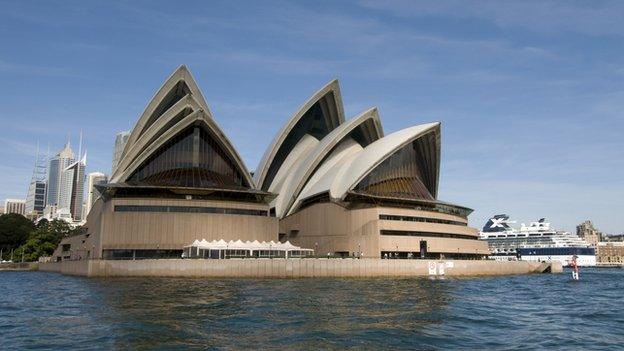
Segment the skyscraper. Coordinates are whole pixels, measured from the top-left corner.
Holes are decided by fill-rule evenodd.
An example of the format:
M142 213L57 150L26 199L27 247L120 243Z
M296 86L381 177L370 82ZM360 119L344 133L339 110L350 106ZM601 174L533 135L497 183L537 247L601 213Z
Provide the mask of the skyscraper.
M47 199L46 203L53 206L58 205L60 200L60 195L59 190L61 187L61 176L64 170L73 163L75 162L74 155L70 145L69 139L64 148L51 158L49 162L47 181Z
M88 174L87 179L87 197L85 213L85 219L88 214L93 204L97 199L100 195L98 191L95 187L95 185L102 184L106 184L108 181L108 177L104 173L98 172L93 172Z
M76 221L82 220L82 209L84 197L84 187L86 163L86 152L81 160L73 163L64 169L61 173L59 191L59 198L58 209L69 209L73 219Z
M117 133L113 152L112 169L112 175L115 171L122 154L129 137L130 133L129 131L124 131Z
M47 159L39 156L39 148L37 145L37 150L33 172L26 199L26 203L25 210L26 214L38 216L42 215L46 204L46 182L47 164L46 166Z

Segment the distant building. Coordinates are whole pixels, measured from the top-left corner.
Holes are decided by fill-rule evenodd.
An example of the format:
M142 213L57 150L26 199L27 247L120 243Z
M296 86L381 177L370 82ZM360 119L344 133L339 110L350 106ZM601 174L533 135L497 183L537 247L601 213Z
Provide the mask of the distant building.
M42 215L44 209L46 204L46 190L47 186L46 182L47 164L47 159L40 156L38 146L33 172L26 199L25 213L35 218Z
M42 214L45 207L46 195L46 182L38 180L33 180L30 184L26 200L25 213L34 215L38 216Z
M25 215L25 211L26 201L21 199L5 199L4 213L8 214L10 213L14 213L22 215Z
M58 209L68 209L71 214L74 221L80 221L82 220L84 193L85 172L86 164L86 153L81 160L73 163L63 170L61 174L61 180L59 190L59 198Z
M37 221L41 219L46 219L47 221L60 220L64 221L72 227L77 225L72 217L72 215L69 209L63 208L57 208L57 206L46 206L43 216L38 218Z
M597 262L600 264L617 264L624 265L624 242L619 242L602 242L598 243L596 255L597 255Z
M5 211L4 207L0 207L0 215L6 213L3 211Z
M86 206L84 214L84 219L87 216L93 204L100 195L98 191L95 187L95 185L104 184L108 183L108 177L104 173L98 172L93 172L88 174L87 179L87 197Z
M581 237L591 245L596 247L598 243L602 240L602 233L598 231L590 220L587 220L577 226L576 229L577 236Z
M126 144L130 135L130 131L123 131L118 133L117 134L115 140L114 149L113 151L112 170L111 174L115 173L118 164L121 157Z
M603 240L606 242L624 242L624 234L612 234L610 235L605 235L603 236Z
M44 207L43 216L45 218L53 218L56 214L58 210L58 206L56 205L46 205L45 209Z
M51 158L48 165L47 188L48 186L46 204L53 205L58 205L60 201L62 189L62 182L61 177L64 170L69 166L75 162L74 154L70 146L70 142L68 141L64 148Z

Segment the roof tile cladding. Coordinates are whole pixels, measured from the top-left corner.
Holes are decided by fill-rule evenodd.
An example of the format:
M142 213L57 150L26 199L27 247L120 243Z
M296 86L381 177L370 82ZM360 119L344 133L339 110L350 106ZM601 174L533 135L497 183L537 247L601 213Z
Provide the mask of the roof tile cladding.
M304 201L321 193L328 192L333 199L344 200L349 191L353 191L378 196L386 196L394 198L436 200L439 174L440 136L440 123L431 123L404 129L384 137L377 114L377 110L373 108L346 122L341 121L339 126L324 136L319 135L313 128L308 128L306 123L301 123L304 117L315 112L315 105L303 104L307 108L297 112L275 138L265 155L275 155L270 161L263 159L259 168L259 185L278 194L272 204L275 208L278 217L282 218L295 212ZM322 138L303 156L294 161L284 162L288 157L290 150L295 150L305 137ZM288 177L272 184L275 173L284 174L288 170ZM340 133L345 126L353 128L349 133ZM375 115L372 120L363 118L367 114ZM296 120L295 127L288 128L292 123ZM372 128L375 124L370 121L376 121L378 128ZM323 172L319 176L315 176L317 172ZM323 167L326 163L332 167Z
M286 158L275 160L278 152L283 145L286 139L293 133L298 133L298 131L302 131L311 138L317 139L306 131L306 127L298 124L310 110L314 110L314 105L320 102L321 111L328 127L327 130L332 130L344 122L344 110L338 81L334 79L321 88L310 97L304 103L284 125L274 138L269 146L266 150L258 166L254 175L255 184L260 188L265 189L275 188L275 177L270 181L267 180L267 175L271 167L281 168L287 159L292 157L289 153L289 149L284 150L288 155ZM297 146L304 139L302 135L296 140ZM316 135L324 138L326 134L322 135ZM279 173L275 171L275 175Z
M337 120L331 116L337 114L337 110L334 93L330 91L310 107L297 122L290 132L286 136L284 140L279 147L266 173L265 179L261 187L264 190L268 190L275 176L290 152L295 146L305 135L310 135L318 140L322 139L338 126L333 121Z
M117 168L111 178L111 183L164 186L242 188L255 189L251 175L236 150L214 120L200 90L188 69L183 65L178 68L165 82L150 101L130 134ZM192 124L195 135L191 138L188 134Z
M432 123L408 128L384 137L376 109L370 109L348 122L344 122L344 113L338 80L333 80L308 99L276 136L264 155L256 174L256 185L236 151L213 119L201 92L187 68L181 65L167 80L152 99L135 125L120 161L120 167L110 182L144 185L198 188L249 189L271 189L277 196L272 205L278 207L278 218L293 212L302 201L321 192L328 192L332 199L343 200L350 191L377 196L412 199L435 200L438 186L440 145L439 123ZM308 143L305 154L294 158L292 152L299 144L313 139L316 143ZM283 174L279 182L275 181L277 174ZM342 129L349 132L337 132Z

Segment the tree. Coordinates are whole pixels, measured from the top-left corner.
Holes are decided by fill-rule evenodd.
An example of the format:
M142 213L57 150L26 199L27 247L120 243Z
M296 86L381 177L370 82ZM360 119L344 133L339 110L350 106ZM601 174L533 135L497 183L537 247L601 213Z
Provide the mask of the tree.
M73 229L65 222L61 220L54 220L50 222L40 222L36 229L32 231L25 243L14 252L14 260L21 260L23 253L24 261L36 261L39 257L52 255L52 254L62 239L80 232L80 227Z
M25 244L28 239L30 234L35 228L34 224L29 219L19 214L12 213L0 215L0 248L3 252L3 256L8 257L10 251L17 248L22 245Z

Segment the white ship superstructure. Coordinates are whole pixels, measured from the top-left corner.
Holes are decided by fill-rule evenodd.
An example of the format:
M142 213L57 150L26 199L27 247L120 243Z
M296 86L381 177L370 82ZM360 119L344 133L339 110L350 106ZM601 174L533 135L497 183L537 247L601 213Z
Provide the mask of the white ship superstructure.
M490 258L498 260L554 261L560 261L565 267L577 255L577 263L581 266L596 266L595 249L579 237L568 232L555 230L542 218L537 222L533 222L528 225L522 224L519 230L513 228L510 224L515 222L509 221L509 216L504 214L491 217L480 232L480 239L487 241L491 251Z

